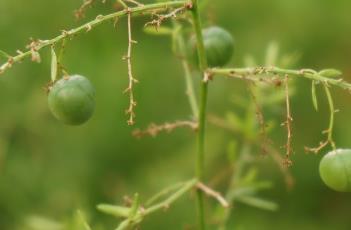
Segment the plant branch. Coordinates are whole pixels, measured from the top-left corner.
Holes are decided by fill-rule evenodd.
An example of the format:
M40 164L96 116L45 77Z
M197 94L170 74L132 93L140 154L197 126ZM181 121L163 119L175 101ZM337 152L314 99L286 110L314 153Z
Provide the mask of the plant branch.
M208 88L208 84L206 71L208 67L207 62L207 58L204 43L202 31L201 19L199 9L199 5L198 0L192 0L192 15L195 33L196 37L197 51L199 63L199 68L203 77L203 81L201 82L200 97L200 106L198 118L199 122L199 127L197 141L197 150L196 171L196 175L199 180L203 180L204 176L204 166L205 144L205 135L206 113L207 104ZM204 204L203 193L201 190L197 190L197 199L198 221L198 226L200 230L206 230L205 221L205 217Z
M135 116L135 112L134 110L136 106L136 102L134 98L134 94L133 89L134 83L138 83L138 80L134 78L132 70L132 62L131 58L132 52L132 44L138 43L132 39L131 17L131 13L128 13L128 52L126 57L123 58L127 60L128 70L129 85L125 91L125 93L129 93L129 106L125 113L129 115L129 117L128 122L127 120L128 125L134 125L135 121L134 120Z
M93 20L82 25L78 27L67 31L63 31L61 34L54 38L49 40L37 40L35 47L36 53L43 48L52 46L64 39L69 38L83 32L88 32L93 28L103 23L129 14L133 14L151 11L156 10L166 10L172 7L178 7L189 4L189 1L185 0L179 0L175 1L162 2L134 7L106 15L99 15ZM33 53L31 48L24 52L20 51L18 55L10 56L6 62L0 66L0 74L4 73L7 70L15 63L17 63L21 61L25 58L33 54Z
M324 141L320 142L319 146L317 147L311 148L309 147L305 147L305 151L312 152L316 154L318 153L325 147L329 144L330 144L334 151L336 148L336 146L332 136L333 132L334 122L334 115L336 111L335 111L333 99L327 84L323 84L324 89L326 94L329 106L330 114L329 122L329 126L327 130L323 131L323 134L327 134L327 139Z
M226 200L219 192L215 191L209 187L204 184L200 182L198 183L197 184L197 188L201 190L206 194L211 197L215 198L224 208L228 208L229 207L229 203Z
M115 216L125 217L126 219L122 221L116 229L117 230L122 230L129 229L134 226L138 224L142 221L144 217L153 213L157 211L166 209L186 193L197 185L198 181L197 179L193 179L181 184L178 188L178 190L162 201L149 207L143 208L138 204L135 206L130 208L117 206L105 205L98 205L98 209L103 212ZM128 216L125 216L127 210L128 214L129 212ZM157 199L160 198L158 194Z
M284 78L287 73L290 76L302 77L329 85L337 86L343 89L351 91L351 84L341 79L326 77L321 74L315 70L309 69L302 69L298 70L284 69L276 67L253 67L251 68L222 68L224 69L217 68L211 69L207 71L212 75L222 75L230 77L248 80L253 81L259 81L259 82L272 80L272 77Z

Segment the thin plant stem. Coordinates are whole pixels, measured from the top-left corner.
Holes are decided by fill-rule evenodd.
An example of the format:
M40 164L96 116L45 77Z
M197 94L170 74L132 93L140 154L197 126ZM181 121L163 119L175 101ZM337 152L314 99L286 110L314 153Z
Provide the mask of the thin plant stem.
M291 166L292 162L290 159L293 150L292 149L292 123L293 119L291 113L290 105L289 92L289 78L287 74L285 77L285 85L286 103L286 120L284 125L286 126L287 132L287 133L286 154L284 162L285 165L290 166Z
M176 201L189 191L194 188L200 182L195 178L183 183L177 184L177 188L173 187L167 188L168 191L164 190L157 194L149 201L153 202L161 196L162 196L165 191L168 193L170 189L176 191L168 197L161 201L149 207L145 208L141 207L139 203L134 198L135 206L131 207L132 208L127 208L128 215L125 220L122 221L116 229L117 230L122 230L131 229L135 226L139 224L146 216L151 214L157 211L164 210L168 208ZM100 209L100 211L104 212L111 215L114 215L114 213L110 211L113 210L113 206L110 206L110 210L106 212L106 209ZM120 211L121 207L117 206ZM102 207L102 205L99 206Z
M197 146L196 174L196 175L199 180L203 181L204 177L204 172L205 136L205 129L206 113L208 90L208 81L204 79L201 83L200 96L200 105L198 119L199 129L198 127ZM200 15L199 9L198 0L192 0L193 7L192 8L192 14L195 33L196 37L198 58L199 60L199 67L203 77L206 79L206 71L208 67L206 53L203 40L201 20ZM198 221L198 228L201 230L205 230L205 220L204 199L202 190L197 190L197 199Z
M146 207L151 205L157 201L162 197L177 189L185 184L184 182L180 182L182 183L177 183L165 188L166 189L164 189L150 198L145 202L145 205Z
M334 103L329 89L327 85L324 85L324 87L328 102L330 111L330 118L329 127L327 131L328 133L328 141L331 145L334 151L335 149L336 151L336 146L332 136L333 135L334 119L335 110L334 107Z
M172 195L165 200L148 208L144 211L144 215L147 215L159 210L167 208L180 197L193 188L198 182L198 180L196 179L192 179L191 181L187 182L177 191Z
M35 47L35 51L39 51L43 48L52 46L64 39L69 38L83 32L88 32L93 28L103 23L126 15L161 9L165 9L166 10L170 7L179 7L187 4L190 1L180 0L175 1L163 2L134 7L113 13L105 15L99 15L93 20L82 25L78 27L67 31L63 31L61 34L54 38L49 40L37 40ZM21 62L24 58L31 56L33 51L31 49L25 52L19 52L19 55L9 57L8 61L1 65L0 66L0 74L4 72L8 69L15 63Z
M323 76L316 71L315 70L307 69L294 70L288 69L284 69L276 67L251 67L249 68L216 68L208 70L209 73L213 75L222 75L235 78L248 80L253 81L262 81L269 80L270 77L264 75L275 75L276 77L280 77L284 78L287 73L290 76L301 77L305 78L326 84L331 85L337 86L343 89L347 90L351 90L351 83L349 83L340 78L330 78Z
M134 94L133 90L134 84L138 82L134 76L133 77L132 60L132 44L137 42L132 39L131 16L131 15L132 14L128 13L128 49L127 56L124 58L127 60L128 72L129 84L125 92L129 94L129 106L127 110L126 109L126 114L130 116L129 117L128 122L127 120L128 125L132 125L135 123L134 118L135 118L135 114L134 110L136 106L136 102L134 98Z

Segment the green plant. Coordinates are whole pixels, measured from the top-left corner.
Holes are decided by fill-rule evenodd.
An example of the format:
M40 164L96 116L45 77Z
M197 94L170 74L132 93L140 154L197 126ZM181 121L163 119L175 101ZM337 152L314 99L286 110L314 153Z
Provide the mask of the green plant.
M98 209L103 212L123 219L117 229L129 229L141 223L147 215L166 208L192 189L196 189L198 216L198 228L202 230L208 226L205 216L204 194L217 200L220 206L218 213L220 221L220 229L225 229L230 210L228 208L233 201L237 201L269 210L277 210L277 205L269 201L263 200L256 196L259 191L270 188L272 184L256 179L257 170L254 165L251 152L260 149L264 152L268 152L279 164L284 163L281 169L287 179L287 184L291 183L287 167L291 165L292 144L292 117L290 106L289 97L293 89L292 81L294 77L312 80L312 97L314 106L318 110L318 102L316 94L316 88L319 84L325 91L328 100L330 111L330 122L327 132L327 139L315 148L306 148L307 151L318 152L329 144L336 149L332 136L334 116L335 111L330 90L331 86L336 86L347 90L351 90L351 85L340 78L341 73L333 69L318 71L310 69L303 69L293 70L276 60L275 46L271 46L267 55L267 59L265 65L261 67L248 62L247 68L210 68L214 66L222 66L228 61L232 45L229 36L220 32L226 41L225 55L218 55L212 63L212 47L209 51L206 45L207 32L203 33L202 24L200 17L202 7L197 0L191 0L162 2L144 5L133 0L118 0L123 10L106 15L99 15L93 20L74 29L66 31L51 40L33 40L28 46L28 50L12 56L2 51L2 56L8 59L0 68L0 73L6 72L12 65L31 55L33 61L40 61L40 50L46 47L52 47L51 83L54 87L50 92L56 97L54 90L57 83L67 80L62 79L55 83L56 77L60 71L67 76L67 70L62 66L63 51L67 42L82 32L89 32L95 27L105 22L114 20L116 24L121 16L127 16L128 30L128 47L127 54L124 58L127 62L129 83L125 91L129 96L128 118L127 123L132 126L135 122L135 111L136 102L133 92L133 85L138 82L133 76L132 53L134 41L132 37L132 16L141 15L152 15L154 19L146 24L146 32L154 34L171 36L174 53L179 56L183 66L188 97L193 119L189 121L178 121L161 125L152 125L145 130L137 130L133 133L139 137L146 135L154 136L163 131L170 131L179 127L189 127L197 132L197 159L195 163L196 173L194 178L182 183L177 184L165 189L146 202L142 202L137 194L124 205L99 205ZM207 120L242 136L242 142L238 151L236 142L230 142L228 152L230 164L236 168L228 184L228 190L224 196L207 185L208 178L205 178L205 137ZM208 85L221 76L240 79L246 83L251 96L249 103L244 102L245 117L240 117L233 113L224 118L208 117L206 112L208 92ZM283 160L277 151L270 143L267 136L268 132L261 107L269 107L273 104L282 101L286 103L286 118L284 124L287 131L286 152ZM186 56L187 50L186 42L193 32L195 36L200 79L196 79L200 87L200 96L196 98L190 63ZM80 17L84 14L84 10L95 1L89 0L75 13ZM271 92L272 87L284 86L282 91L278 94ZM172 20L172 26L164 26L163 22L168 19ZM58 57L56 56L55 47L61 47ZM191 33L188 20L193 27ZM240 105L240 99L235 101ZM240 125L244 123L248 126ZM74 119L73 123L78 122Z
M53 86L49 86L48 102L50 110L56 118L66 124L73 125L79 125L87 121L92 115L94 110L95 104L95 90L93 86L88 79L82 76L78 75L74 75L72 76L64 77L58 81L53 83Z
M337 191L344 192L350 192L351 190L351 150L347 149L336 149L326 154L322 159L319 167L320 175L325 184L329 187Z

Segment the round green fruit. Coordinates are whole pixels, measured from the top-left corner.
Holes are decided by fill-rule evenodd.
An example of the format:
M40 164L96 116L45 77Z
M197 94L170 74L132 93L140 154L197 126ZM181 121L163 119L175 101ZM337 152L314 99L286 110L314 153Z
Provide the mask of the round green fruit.
M221 67L227 64L230 60L233 54L234 50L234 40L232 36L229 32L222 28L215 26L207 28L202 31L205 49L207 57L207 63L209 67ZM191 42L192 49L192 53L197 59L196 44L196 39L192 37Z
M320 175L324 183L329 187L334 190L341 192L351 192L351 149L337 149L326 154L322 159L320 163L319 168Z
M82 124L88 120L92 116L95 106L95 90L93 86L90 81L86 78L82 76L78 75L74 75L69 77L65 77L54 83L54 84L50 89L48 96L48 104L51 111L56 118L66 124L71 125L78 125Z

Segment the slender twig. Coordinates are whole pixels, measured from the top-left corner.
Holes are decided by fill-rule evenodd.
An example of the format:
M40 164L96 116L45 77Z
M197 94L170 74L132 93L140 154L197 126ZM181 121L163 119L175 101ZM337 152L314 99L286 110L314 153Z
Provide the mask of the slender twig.
M206 194L211 197L215 198L223 207L227 208L229 207L229 203L226 200L219 192L215 191L209 187L204 184L200 182L196 184L197 188L201 190Z
M200 106L198 118L199 122L199 126L197 142L197 150L196 171L196 175L199 180L203 180L204 176L204 166L205 144L205 135L206 113L207 104L208 88L208 81L201 81L200 98ZM199 62L199 68L204 79L206 75L206 71L208 67L207 62L207 58L204 43L202 31L201 19L199 9L198 0L192 0L192 15L195 33L196 37L197 51ZM205 215L203 193L200 189L197 192L198 226L199 230L206 230L205 219Z
M148 128L145 130L143 130L137 129L133 131L132 135L138 138L140 138L148 135L153 137L157 136L160 132L164 131L168 133L173 131L174 129L182 127L187 127L193 130L197 130L198 126L198 125L196 122L192 121L175 121L177 122L170 123L166 123L159 125L154 124L150 124Z
M129 117L128 122L127 120L128 125L134 125L135 121L134 120L135 116L135 112L134 110L137 104L134 98L134 94L133 89L134 83L138 83L138 80L133 76L131 54L132 56L132 44L138 43L132 39L131 17L131 13L128 13L128 51L127 56L123 57L126 61L127 59L129 84L125 92L129 94L129 106L125 113L129 115Z
M286 146L286 153L284 161L283 160L284 165L289 166L293 165L292 164L292 162L290 158L292 153L292 124L291 124L293 120L291 113L290 105L289 90L289 83L288 85L289 78L287 74L285 77L285 84L286 104L286 121L282 124L286 126L287 132L287 142L285 148Z
M173 191L178 189L183 186L187 182L180 182L182 183L177 183L165 188L158 193L153 196L150 198L145 202L145 206L147 207L153 204L161 198L166 195Z
M334 85L347 90L351 90L351 83L346 82L342 79L330 78L323 76L316 71L315 70L307 69L294 70L288 69L284 69L276 67L254 67L250 68L232 68L222 69L216 68L208 70L211 74L223 75L235 78L250 80L253 81L264 81L273 77L279 77L284 78L286 74L293 76L302 77L320 82L329 85Z
M316 154L318 153L329 144L332 146L333 150L337 149L336 148L336 147L332 134L333 136L334 117L335 112L336 112L334 108L334 104L328 85L324 84L324 87L328 102L329 106L330 114L329 122L329 126L327 130L323 131L323 134L327 134L327 139L324 141L320 142L319 146L313 148L307 147L305 147L305 151L310 152L312 152Z
M170 205L177 200L177 199L190 190L197 184L198 180L197 179L193 179L190 181L185 183L182 187L169 197L163 201L148 208L144 211L144 215L150 214L161 209L165 209L169 208Z
M334 141L333 139L333 135L334 119L334 115L336 111L335 112L334 106L333 97L332 99L331 93L327 85L324 84L325 93L326 93L329 106L330 113L330 117L329 126L327 131L328 137L327 137L329 142L334 150L336 150L336 146Z
M162 2L134 7L128 10L124 10L113 13L106 15L98 15L95 19L76 28L67 31L63 31L61 34L54 38L49 40L38 40L35 48L37 52L43 48L52 46L64 39L69 38L78 34L82 32L89 31L93 28L105 22L130 14L153 11L154 10L166 10L172 7L179 7L190 3L186 0L179 0L175 1ZM9 57L7 62L6 62L0 66L0 74L1 74L10 68L13 64L21 61L25 58L32 55L31 48L25 52L21 52L17 55Z

